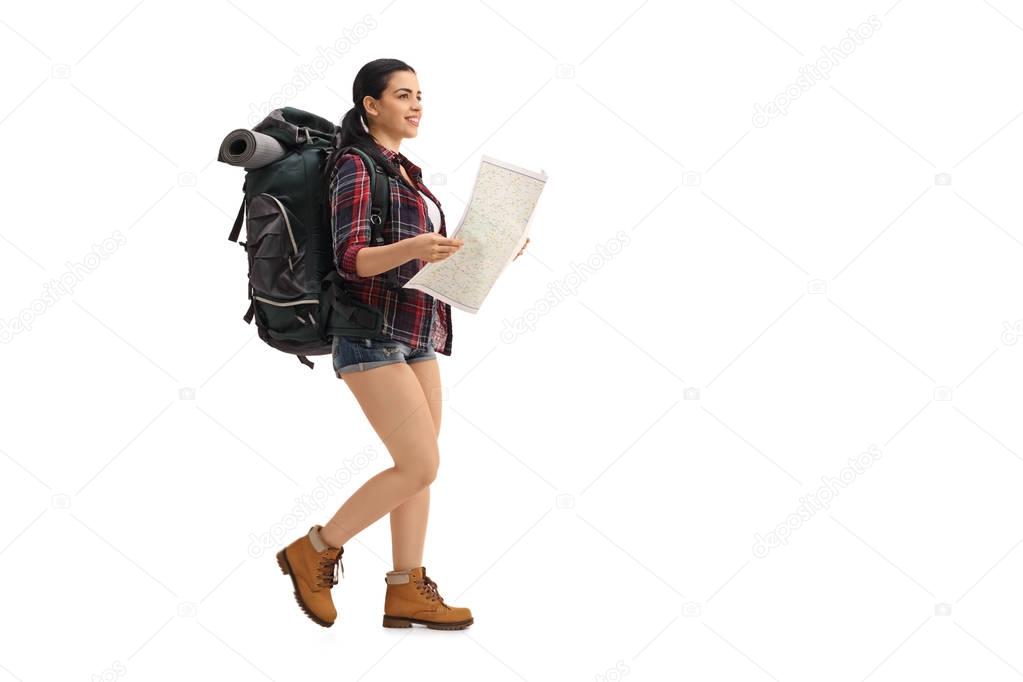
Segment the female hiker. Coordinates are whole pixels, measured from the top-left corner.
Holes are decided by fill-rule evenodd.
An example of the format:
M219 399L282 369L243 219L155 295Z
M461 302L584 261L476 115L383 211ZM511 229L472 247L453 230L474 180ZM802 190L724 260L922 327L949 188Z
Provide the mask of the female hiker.
M383 275L395 267L402 285L427 263L442 261L458 251L463 241L448 238L440 204L423 183L420 168L398 151L403 138L416 138L422 115L422 96L415 71L401 60L379 59L362 66L353 82L353 108L343 117L341 146L356 145L390 172L388 179L391 201L384 234L390 236L386 245L369 247L371 194L369 174L360 156L346 152L337 161L330 194L335 266L354 297L383 311L385 342L347 335L333 338L333 366L338 377L344 380L394 461L394 466L375 475L359 488L324 525L317 525L276 554L282 572L291 576L298 604L313 621L328 628L338 617L331 595L346 542L384 515L390 513L393 570L385 574L384 627L410 627L414 623L437 629L464 629L474 622L469 608L446 605L422 563L430 499L430 485L437 475L439 460L437 438L441 420L441 384L436 354L452 355L451 306L413 289L387 290Z

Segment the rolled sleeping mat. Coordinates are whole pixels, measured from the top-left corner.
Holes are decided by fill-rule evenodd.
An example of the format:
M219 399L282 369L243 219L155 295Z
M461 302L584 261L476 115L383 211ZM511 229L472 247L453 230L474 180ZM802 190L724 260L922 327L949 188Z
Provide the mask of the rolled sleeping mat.
M237 129L228 134L221 143L218 160L227 164L251 169L263 167L279 159L285 155L286 151L282 145L274 138L265 134L247 129Z

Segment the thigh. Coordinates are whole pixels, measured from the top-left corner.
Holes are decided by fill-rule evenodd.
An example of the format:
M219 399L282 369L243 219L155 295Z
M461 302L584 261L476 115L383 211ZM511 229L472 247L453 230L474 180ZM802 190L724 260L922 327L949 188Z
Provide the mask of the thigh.
M436 433L430 407L420 384L409 365L402 363L393 363L366 370L344 374L345 382L352 392L375 431L388 449L398 467L415 467L422 464L434 465L438 457Z
M439 434L441 420L442 392L439 369L436 358L419 362L415 362L408 365L415 374L428 403L434 424L436 433Z

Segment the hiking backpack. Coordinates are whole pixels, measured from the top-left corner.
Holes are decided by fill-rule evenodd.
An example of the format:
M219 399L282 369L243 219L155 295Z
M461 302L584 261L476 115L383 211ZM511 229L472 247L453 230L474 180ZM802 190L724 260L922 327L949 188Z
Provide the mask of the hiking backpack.
M371 245L384 245L383 228L389 214L389 171L375 162L365 151L354 146L340 147L340 128L319 116L289 107L274 110L251 130L273 137L286 150L283 156L267 165L246 170L243 186L244 197L228 239L243 246L247 253L249 307L243 318L247 324L255 320L258 336L272 348L295 355L305 366L314 366L307 356L331 354L332 336L345 335L384 339L382 311L351 296L333 263L330 183L341 155L349 151L360 155L369 171L373 201L370 215ZM383 274L385 286L397 290L397 268ZM238 242L243 222L246 228L246 241Z

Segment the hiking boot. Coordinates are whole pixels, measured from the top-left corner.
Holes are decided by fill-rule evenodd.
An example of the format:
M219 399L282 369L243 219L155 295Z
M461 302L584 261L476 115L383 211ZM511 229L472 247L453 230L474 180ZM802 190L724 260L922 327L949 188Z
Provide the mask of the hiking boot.
M294 594L297 602L305 614L316 623L324 627L329 627L336 621L337 613L331 597L331 588L338 583L338 565L343 576L343 566L341 559L343 548L335 548L328 545L320 538L318 532L323 526L312 526L309 533L294 541L276 555L278 564L285 575L290 575L294 588Z
M456 630L466 628L474 622L469 608L448 606L443 600L437 589L437 584L425 574L425 566L399 571L389 571L385 578L387 586L383 627L402 628L411 627L413 623L424 625L432 629Z

